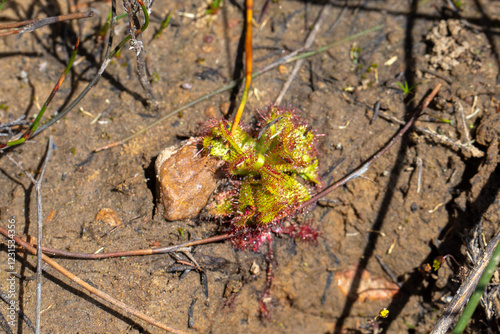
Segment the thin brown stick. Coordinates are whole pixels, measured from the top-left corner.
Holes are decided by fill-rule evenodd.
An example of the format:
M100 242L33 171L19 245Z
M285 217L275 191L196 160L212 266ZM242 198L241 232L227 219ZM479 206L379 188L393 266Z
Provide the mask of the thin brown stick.
M103 253L73 253L47 247L42 247L42 253L50 255L68 258L83 259L100 259L133 256L139 256L157 254L162 254L175 252L182 248L198 245L206 244L226 240L234 237L237 234L224 234L208 238L191 241L183 244L163 247L146 249ZM8 237L8 232L4 228L0 227L0 234ZM34 243L29 242L29 244L35 247Z
M416 110L408 121L394 136L385 146L359 167L338 181L328 187L302 204L299 208L300 209L304 208L330 193L337 188L345 184L349 181L362 175L369 169L370 165L386 152L405 134L415 121L427 107L442 86L438 84L423 102L420 107Z
M0 37L14 34L21 33L31 32L44 26L58 22L69 20L77 19L81 19L91 17L94 15L94 11L88 11L86 12L75 13L69 14L39 19L33 20L29 20L25 21L0 24L0 30L4 29L8 29L20 27L24 27L24 28L0 33Z
M106 301L132 315L168 332L179 334L186 334L186 332L175 329L164 324L131 307L100 290L95 288L70 272L46 255L42 253L42 258L45 262L71 280L90 292L96 295ZM9 236L6 230L0 227L0 233L8 238L12 237L16 243L32 254L37 256L37 250L30 244L15 236Z
M69 14L52 17L45 18L41 19L36 19L17 22L7 23L0 24L0 30L2 29L6 29L15 28L28 25L36 22L51 19L57 19L57 21L63 21L68 20L85 18L93 16L93 11L89 11L85 12L73 13Z

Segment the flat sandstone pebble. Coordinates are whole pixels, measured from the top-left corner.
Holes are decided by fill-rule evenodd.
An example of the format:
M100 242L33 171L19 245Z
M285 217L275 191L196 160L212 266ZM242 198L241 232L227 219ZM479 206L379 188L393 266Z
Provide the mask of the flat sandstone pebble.
M166 220L172 221L196 217L207 202L210 196L216 188L216 182L215 171L218 167L219 161L209 157L204 157L197 154L196 139L192 138L176 146L170 147L161 152L156 161L155 167L157 182L157 192L160 205L164 207L163 215Z

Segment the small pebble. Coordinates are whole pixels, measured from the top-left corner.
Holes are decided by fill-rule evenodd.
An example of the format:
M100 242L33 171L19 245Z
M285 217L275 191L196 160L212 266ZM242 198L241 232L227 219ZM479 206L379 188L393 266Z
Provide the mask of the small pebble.
M228 114L230 106L230 102L222 102L220 106L220 110L225 117Z
M413 203L410 208L411 212L415 213L418 209L418 207L417 203Z
M230 279L226 285L224 292L224 296L225 298L229 298L240 291L243 285L241 281L237 281L232 279Z
M97 214L95 219L106 223L113 227L118 226L122 224L122 221L118 216L114 210L107 208L103 208Z
M21 80L26 81L28 77L28 76L27 72L23 70L21 70L20 74L20 78Z
M192 84L190 83L184 83L180 86L184 89L187 90L191 90L192 88Z
M46 61L42 61L44 62L40 63L39 67L39 71L41 72L45 72L47 68L47 63Z
M209 45L204 45L201 47L201 51L205 53L211 53L213 51L213 47Z
M207 117L212 118L216 118L216 112L214 107L212 106L210 106L206 108L204 112Z
M261 269L259 265L254 261L253 262L250 269L250 273L253 275L258 275L261 271Z

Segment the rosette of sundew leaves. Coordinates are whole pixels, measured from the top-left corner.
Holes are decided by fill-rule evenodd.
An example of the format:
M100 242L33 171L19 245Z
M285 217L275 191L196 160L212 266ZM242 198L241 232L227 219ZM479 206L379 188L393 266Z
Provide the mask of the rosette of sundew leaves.
M203 149L211 156L223 160L226 164L225 168L233 186L232 190L221 193L216 196L216 204L211 206L208 213L217 217L230 217L231 226L238 228L253 227L260 231L288 216L294 214L300 204L310 199L315 187L321 185L318 173L318 161L315 147L316 137L304 120L297 115L296 110L271 105L260 117L256 129L237 127L231 135L231 124L225 120L211 120L202 141Z

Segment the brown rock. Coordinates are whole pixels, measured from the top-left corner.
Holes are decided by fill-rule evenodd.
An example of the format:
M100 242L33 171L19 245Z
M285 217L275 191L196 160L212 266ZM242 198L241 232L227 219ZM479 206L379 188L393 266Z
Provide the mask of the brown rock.
M283 75L283 74L287 74L288 72L288 70L286 66L284 65L279 65L278 68L279 73Z
M228 114L231 103L229 102L222 102L220 106L220 110L225 117Z
M204 206L206 206L209 197L216 188L216 179L214 173L218 166L219 161L213 158L197 155L196 139L192 138L182 143L178 146L170 147L161 152L156 161L155 166L157 181L157 192L160 204L164 207L163 215L166 220L173 221L181 219L192 218L196 217Z
M118 226L122 224L122 221L115 212L114 210L108 208L104 208L100 210L96 216L96 221L101 221L108 224L113 227Z
M210 106L206 108L204 113L205 113L206 116L212 118L216 118L216 111L214 107L212 106Z

